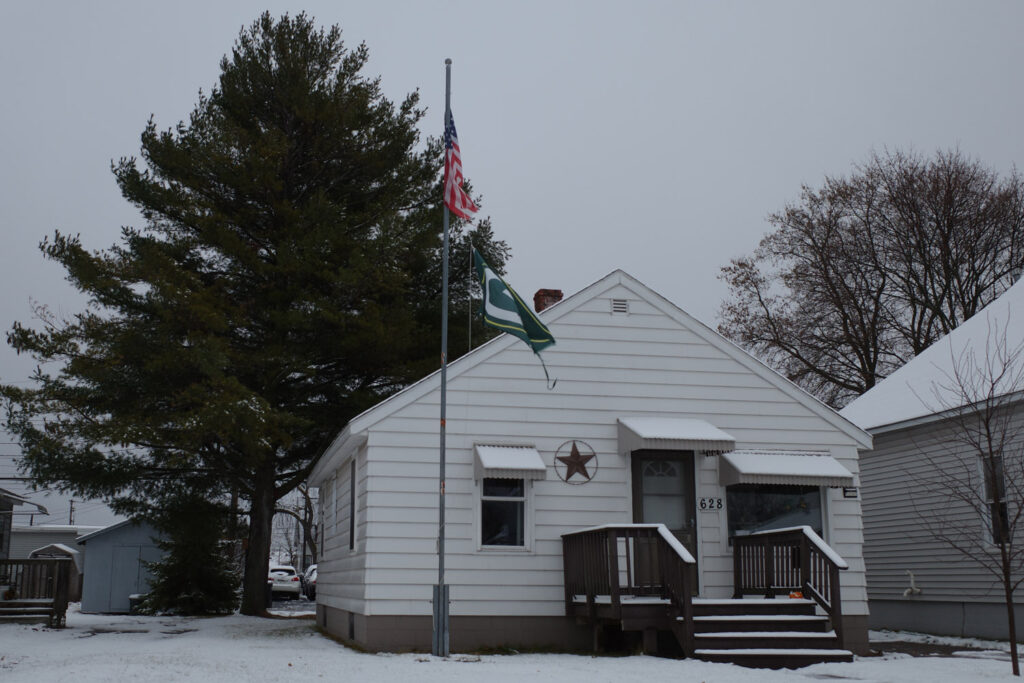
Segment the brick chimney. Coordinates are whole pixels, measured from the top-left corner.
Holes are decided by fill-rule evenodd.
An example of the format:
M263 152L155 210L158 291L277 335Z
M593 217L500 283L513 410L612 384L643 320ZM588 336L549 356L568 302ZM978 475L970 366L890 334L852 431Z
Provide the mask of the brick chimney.
M563 291L554 289L538 289L534 296L534 301L535 311L539 313L554 304L562 300L563 296Z

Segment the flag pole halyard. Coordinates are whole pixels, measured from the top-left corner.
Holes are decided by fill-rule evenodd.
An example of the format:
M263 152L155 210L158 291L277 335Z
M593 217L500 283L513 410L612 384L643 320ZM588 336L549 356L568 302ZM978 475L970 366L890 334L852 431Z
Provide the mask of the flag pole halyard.
M447 366L449 235L449 208L446 200L443 204L442 284L441 392L440 399L439 503L438 544L438 582L433 591L433 629L432 654L436 656L447 657L449 653L449 602L448 587L445 583L445 476L446 456L445 452L446 438L446 384ZM451 58L445 60L446 70L445 109L445 129L447 138L451 117L450 101L451 81ZM446 177L448 172L448 167L446 162Z

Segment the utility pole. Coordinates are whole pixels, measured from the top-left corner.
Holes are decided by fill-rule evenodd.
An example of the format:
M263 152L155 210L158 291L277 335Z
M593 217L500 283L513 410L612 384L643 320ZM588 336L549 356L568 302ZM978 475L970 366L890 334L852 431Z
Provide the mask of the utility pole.
M74 506L76 501L72 500L69 500L69 519L68 524L73 526L74 522Z

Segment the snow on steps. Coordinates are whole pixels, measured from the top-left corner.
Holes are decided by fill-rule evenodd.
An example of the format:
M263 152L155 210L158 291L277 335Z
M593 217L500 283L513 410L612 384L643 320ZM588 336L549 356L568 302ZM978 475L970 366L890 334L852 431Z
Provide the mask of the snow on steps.
M841 648L835 631L829 629L828 617L817 614L813 601L778 599L738 599L734 600L694 600L694 656L703 660L719 662L731 662L750 667L783 668L795 668L821 662L852 662L852 652Z
M54 612L53 599L15 599L0 601L0 623L48 623L52 620Z

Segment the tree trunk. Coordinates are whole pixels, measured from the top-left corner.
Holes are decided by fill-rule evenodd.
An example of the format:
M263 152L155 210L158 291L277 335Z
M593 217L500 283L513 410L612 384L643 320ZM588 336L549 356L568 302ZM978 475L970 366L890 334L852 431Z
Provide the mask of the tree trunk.
M307 488L303 490L304 505L303 524L304 538L306 546L310 552L310 564L317 564L318 549L315 538L314 512L311 499Z
M1012 671L1014 676L1020 676L1020 671L1016 631L1013 593L1011 564L1005 542L1000 544L1002 557L1003 581L1007 611L1009 637L1011 654ZM1003 527L1000 522L999 528Z
M230 502L230 512L228 532L229 538L233 541L237 541L239 536L238 531L239 501L238 491L237 487L232 487Z
M275 503L272 484L268 485L258 485L251 501L249 533L245 559L245 568L243 580L243 591L240 612L246 615L263 615L269 606L266 599L271 539L271 529L274 513Z

